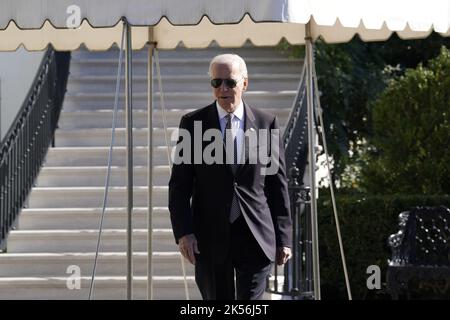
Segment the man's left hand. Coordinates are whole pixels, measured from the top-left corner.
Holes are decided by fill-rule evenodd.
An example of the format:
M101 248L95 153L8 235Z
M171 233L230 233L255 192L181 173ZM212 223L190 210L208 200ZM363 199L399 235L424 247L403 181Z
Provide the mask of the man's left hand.
M282 265L286 263L291 257L292 255L291 248L287 247L279 247L277 248L276 257L276 261L278 265Z

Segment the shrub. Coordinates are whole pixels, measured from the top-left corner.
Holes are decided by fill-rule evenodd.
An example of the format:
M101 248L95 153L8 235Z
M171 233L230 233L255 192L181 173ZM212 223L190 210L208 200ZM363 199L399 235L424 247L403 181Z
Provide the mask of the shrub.
M440 55L434 59L430 60L427 67L420 65L415 69L408 69L404 76L392 81L374 104L373 113L373 125L374 135L371 142L375 150L362 170L362 188L370 193L387 194L391 193L416 194L450 194L450 55L450 51L442 46Z
M389 235L398 232L398 216L400 212L409 210L416 206L434 206L443 205L450 208L450 195L439 196L407 195L372 196L364 196L338 196L337 202L340 225L352 293L354 299L391 299L385 287L387 261L391 255L387 242ZM339 249L330 197L324 196L318 200L320 270L322 294L324 299L346 299L347 295L345 285L345 281ZM367 267L371 265L377 265L381 268L382 282L382 290L368 290L366 284L366 280L370 275L366 273Z

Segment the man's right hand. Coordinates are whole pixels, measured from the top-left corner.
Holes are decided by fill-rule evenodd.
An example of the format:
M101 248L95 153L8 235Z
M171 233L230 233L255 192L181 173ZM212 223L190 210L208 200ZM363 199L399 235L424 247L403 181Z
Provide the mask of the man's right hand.
M191 264L195 265L195 257L194 253L200 254L198 253L200 253L198 249L197 242L197 240L194 234L189 234L184 236L179 239L179 249L181 253Z

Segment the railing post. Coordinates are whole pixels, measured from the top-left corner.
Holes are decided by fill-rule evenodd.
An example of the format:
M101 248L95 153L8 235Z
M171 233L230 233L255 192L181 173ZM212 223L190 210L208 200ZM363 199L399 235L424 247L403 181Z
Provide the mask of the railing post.
M309 186L302 186L300 192L300 196L301 200L304 205L302 221L303 229L303 235L301 245L303 254L301 259L304 259L304 270L302 275L301 280L303 284L303 292L311 295L314 289L313 284L313 270L312 263L313 265L312 252L312 243L311 220L311 205L310 207L311 199L311 194Z
M133 243L132 239L133 227L132 217L133 207L133 134L132 130L133 126L132 101L132 50L131 25L125 20L126 36L125 85L126 86L125 97L125 104L126 110L125 114L126 122L126 156L127 178L127 277L126 275L127 283L127 300L131 300L133 297Z
M288 263L286 267L286 273L292 275L292 281L286 289L292 293L293 295L297 295L299 292L298 273L299 261L298 257L301 253L299 249L299 238L300 231L299 216L299 212L298 208L299 204L299 169L295 167L291 167L289 174L289 186L291 205L292 223L293 229L293 233L292 237L293 243L291 263Z
M293 227L293 256L286 266L285 274L291 278L284 284L287 285L286 291L293 297L311 298L312 294L312 262L311 247L310 216L310 188L304 185L301 180L300 171L297 167L292 167L289 172L289 190L291 203L291 207Z
M320 281L320 268L318 244L318 229L316 179L315 180L316 170L316 155L315 151L316 135L314 108L314 103L313 58L313 46L311 32L311 22L308 22L305 27L305 44L307 73L306 71L307 79L306 83L307 85L308 131L308 147L309 177L310 181L309 182L311 194L311 199L310 203L311 207L311 220L312 242L313 275L314 279L314 300L321 300Z

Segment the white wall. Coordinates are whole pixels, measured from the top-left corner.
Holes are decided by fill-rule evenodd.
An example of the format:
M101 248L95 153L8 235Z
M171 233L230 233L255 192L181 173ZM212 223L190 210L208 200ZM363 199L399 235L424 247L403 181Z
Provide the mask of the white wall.
M39 52L27 52L25 49L21 48L14 52L0 52L0 134L0 141L5 136L16 116L18 111L21 107L35 76L42 59L45 51Z

